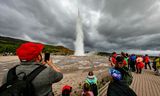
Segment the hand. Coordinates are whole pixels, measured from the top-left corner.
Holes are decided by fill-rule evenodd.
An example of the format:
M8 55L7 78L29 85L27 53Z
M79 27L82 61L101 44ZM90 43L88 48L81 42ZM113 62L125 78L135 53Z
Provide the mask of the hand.
M50 59L46 61L46 64L51 65L53 64L51 59Z
M42 64L45 65L47 63L44 61L42 61Z
M54 64L53 64L51 59L50 59L46 61L46 65L47 64L53 69L58 72L60 72L60 68L58 67Z

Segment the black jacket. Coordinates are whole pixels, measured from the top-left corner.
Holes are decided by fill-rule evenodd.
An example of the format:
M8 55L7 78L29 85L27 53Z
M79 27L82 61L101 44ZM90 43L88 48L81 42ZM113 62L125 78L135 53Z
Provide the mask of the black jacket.
M107 96L137 96L135 92L127 85L125 81L121 80L122 81L116 81L110 82L109 87L108 85Z

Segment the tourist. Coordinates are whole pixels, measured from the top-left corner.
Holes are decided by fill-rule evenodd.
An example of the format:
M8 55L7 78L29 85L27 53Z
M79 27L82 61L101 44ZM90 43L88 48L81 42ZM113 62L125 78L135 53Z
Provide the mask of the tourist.
M128 69L130 68L129 61L130 63L129 58L129 54L128 53L124 54L126 55L125 61L127 62L128 66L127 65Z
M156 73L157 68L156 67L156 59L159 57L156 57L154 58L152 63L153 63L152 67Z
M85 82L89 84L92 92L93 92L94 96L97 96L98 94L97 81L97 79L93 72L94 71L89 71L88 75L85 81Z
M160 76L160 57L157 57L155 61L156 61L156 74L154 75Z
M121 56L117 56L116 61L116 66L114 68L120 72L122 76L122 80L124 80L128 86L131 85L132 81L133 78L131 73L127 67L125 66L124 61L125 61L123 57Z
M95 96L92 91L91 92L90 85L88 83L84 83L83 87L83 91L81 96Z
M140 73L141 75L142 71L143 66L144 67L143 59L140 55L138 58L137 56L136 62L136 66L137 72L135 73Z
M112 55L110 62L111 60L110 64L111 62L111 67L114 67L116 63L116 61L117 53L115 52L113 52Z
M109 84L107 92L107 96L137 96L135 92L127 85L125 79L124 81L121 73L121 72L115 69L111 69L110 68L109 73L111 77L111 80Z
M133 72L135 72L136 68L135 70L136 59L136 55L135 54L131 54L131 56L129 58L129 62L130 70Z
M147 69L147 64L149 67L151 71L150 59L147 53L144 57L145 69Z
M121 51L121 55L124 59L123 63L125 67L126 66L127 68L128 62L128 56L127 58L126 53L122 52Z
M71 86L67 85L65 85L62 89L62 96L71 96L72 88Z
M29 42L22 44L16 51L16 53L18 56L20 60L20 65L16 67L15 73L16 71L16 76L18 76L18 78L24 78L24 75L28 75L30 73L34 70L41 65L48 67L43 70L33 79L32 83L34 87L35 91L32 95L27 95L29 96L33 96L34 93L37 96L50 96L54 95L52 91L52 84L58 82L63 78L63 74L61 72L59 68L58 68L53 64L51 59L47 60L48 61L44 62L43 61L42 55L42 51L44 47L44 45L43 44L39 44L30 42ZM8 77L8 75L6 74L2 82L3 84L7 82L8 78L9 78L12 80L11 77ZM42 65L42 61L43 63Z

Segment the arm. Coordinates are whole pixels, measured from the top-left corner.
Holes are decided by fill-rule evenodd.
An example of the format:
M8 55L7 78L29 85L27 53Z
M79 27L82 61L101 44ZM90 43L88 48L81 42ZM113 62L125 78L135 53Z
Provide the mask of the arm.
M54 70L51 68L49 70L49 79L51 83L55 83L61 81L59 80L63 79L63 74L60 72L58 72Z
M63 74L61 73L60 68L59 68L54 64L52 63L51 58L48 62L47 60L47 65L49 65L50 66L49 77L51 83L55 83L59 81L63 78Z
M61 68L59 68L54 64L52 63L51 58L48 62L47 60L47 63L51 68L57 72L61 72L60 69Z

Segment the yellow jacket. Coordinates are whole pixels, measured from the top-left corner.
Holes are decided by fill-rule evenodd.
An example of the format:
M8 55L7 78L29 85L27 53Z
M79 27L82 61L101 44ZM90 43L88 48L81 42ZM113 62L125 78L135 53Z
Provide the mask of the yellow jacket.
M158 58L154 61L156 61L156 67L159 68L160 68L160 58Z

